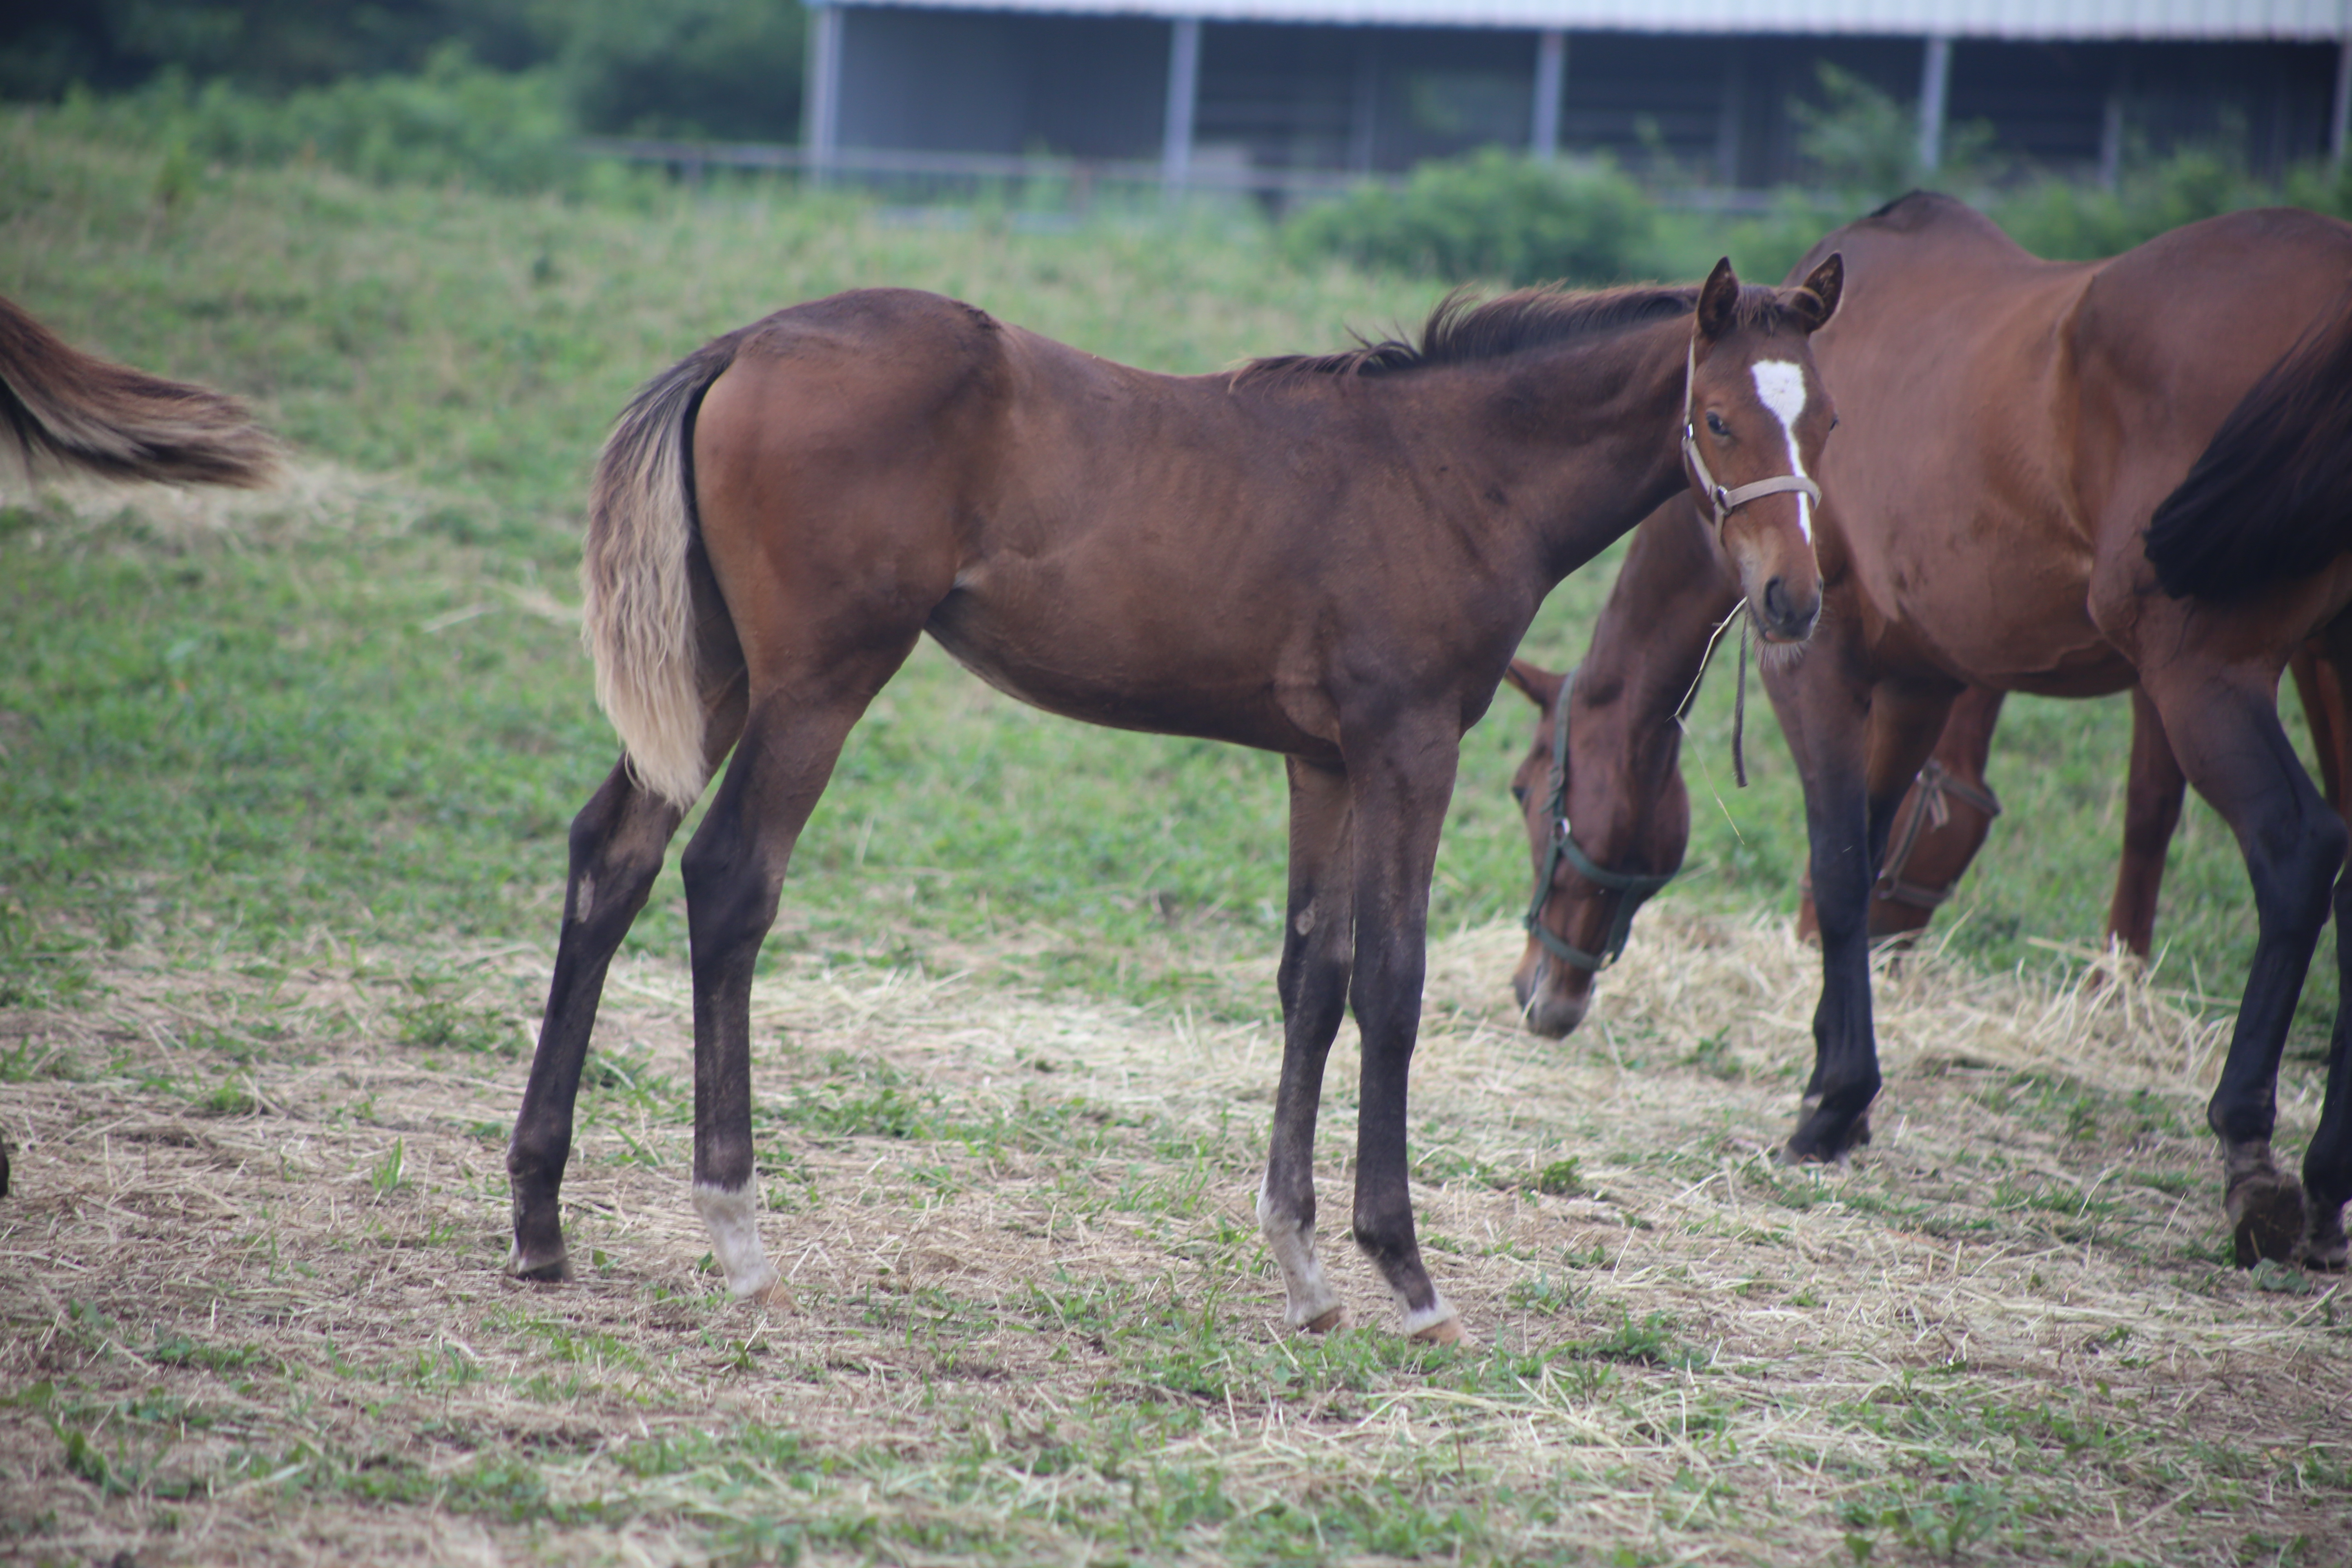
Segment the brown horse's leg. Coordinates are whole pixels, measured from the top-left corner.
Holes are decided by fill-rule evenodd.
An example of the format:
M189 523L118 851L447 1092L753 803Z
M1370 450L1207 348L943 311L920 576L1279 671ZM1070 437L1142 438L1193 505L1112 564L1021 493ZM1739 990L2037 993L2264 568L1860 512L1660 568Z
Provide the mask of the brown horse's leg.
M508 1152L513 1215L512 1272L528 1279L562 1279L570 1274L557 1198L570 1147L576 1092L609 962L646 900L661 868L666 847L685 813L634 783L625 758L573 821L570 837L570 872L557 956L541 1029Z
M1881 1085L1870 993L1868 919L1871 893L1895 806L1941 731L1953 693L1906 687L1873 689L1863 675L1845 617L1835 619L1801 662L1767 674L1768 686L1804 784L1814 896L1822 935L1823 987L1814 1017L1816 1064L1801 1104L1799 1123L1781 1156L1786 1163L1843 1162L1869 1139L1868 1110Z
M2132 689L2133 731L2127 775L2123 848L2107 926L2108 938L2144 961L2148 958L2168 850L2182 809L2186 781L2165 731L2162 717L2143 689Z
M1406 1331L1417 1338L1450 1343L1463 1337L1458 1317L1430 1279L1418 1249L1409 1189L1407 1102L1409 1070L1417 1035L1424 974L1427 902L1438 840L1458 764L1458 742L1452 730L1431 725L1391 732L1373 754L1349 758L1354 823L1354 963L1349 999L1363 1038L1353 1237L1387 1279L1400 1304Z
M694 1002L695 1077L694 1203L712 1238L713 1253L735 1298L769 1297L781 1287L758 1239L755 1150L752 1133L749 1002L757 957L775 915L783 877L801 830L825 787L848 732L914 645L913 633L796 680L764 682L711 807L680 858L688 900Z
M2222 1142L2226 1203L2240 1266L2294 1256L2305 1237L2305 1198L2295 1182L2274 1169L2270 1143L2276 1120L2275 1080L2284 1039L2346 852L2346 826L2313 787L2278 719L2274 689L2253 672L2173 667L2142 674L2187 777L2232 827L2246 862L2258 911L2259 934L2228 1057L2208 1111L2209 1123ZM2328 1108L2336 1137L2313 1141L2318 1165L2332 1176L2339 1163L2344 1113L2339 1094ZM2340 1016L2330 1088L2338 1088L2344 1038ZM2338 917L2352 915L2337 891Z
M2340 1004L2331 1037L2322 1114L2305 1152L2303 1174L2306 1195L2306 1230L2301 1250L2306 1266L2331 1270L2344 1269L2352 1253L2344 1225L2345 1204L2352 1198L2352 1010L2340 999L2352 996L2352 874L2339 875L2334 895ZM2343 816L2347 780L2352 780L2352 726L2345 709L2348 678L2352 678L2352 623L2340 619L2300 649L2292 663L2321 762L2331 806Z
M1320 1332L1343 1325L1346 1310L1325 1277L1315 1251L1314 1137L1326 1059L1346 1009L1353 947L1352 858L1347 781L1344 775L1293 758L1287 760L1290 807L1287 915L1277 981L1285 1026L1285 1048L1265 1173L1257 1205L1261 1229L1285 1279L1287 1321L1294 1327Z

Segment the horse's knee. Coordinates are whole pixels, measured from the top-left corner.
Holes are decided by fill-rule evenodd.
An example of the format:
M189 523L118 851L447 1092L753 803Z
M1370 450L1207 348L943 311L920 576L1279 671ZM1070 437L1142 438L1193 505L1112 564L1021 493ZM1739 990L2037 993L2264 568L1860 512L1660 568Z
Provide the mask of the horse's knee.
M2340 910L2347 907L2343 892L2336 885L2345 862L2348 833L2343 819L2331 810L2320 809L2300 813L2290 822L2282 822L2250 846L2247 859L2259 914L2266 924L2278 921L2291 930L2315 931L2328 916L2331 904Z

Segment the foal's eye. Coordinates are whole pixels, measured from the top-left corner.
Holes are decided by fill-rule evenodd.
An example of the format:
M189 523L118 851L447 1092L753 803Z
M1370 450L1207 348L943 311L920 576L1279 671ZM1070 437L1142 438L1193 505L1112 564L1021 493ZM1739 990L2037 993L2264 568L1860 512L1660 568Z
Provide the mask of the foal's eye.
M1706 415L1706 422L1711 432L1718 437L1727 437L1729 433L1727 427L1717 414L1711 411Z
M1526 786L1515 784L1511 787L1511 793L1516 802L1523 806L1527 795Z

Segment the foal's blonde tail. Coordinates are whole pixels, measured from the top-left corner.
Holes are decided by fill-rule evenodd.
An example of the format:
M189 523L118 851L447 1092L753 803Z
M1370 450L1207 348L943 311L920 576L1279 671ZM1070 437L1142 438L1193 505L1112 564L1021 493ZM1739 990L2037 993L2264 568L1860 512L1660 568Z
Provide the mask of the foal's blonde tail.
M640 784L681 808L692 805L707 783L704 705L690 558L698 531L688 445L700 399L735 356L740 333L714 341L642 387L622 414L604 448L594 478L583 567L584 640L595 662L597 699L624 741L631 771Z
M236 399L205 388L166 379L87 354L65 342L14 302L0 297L0 426L28 468L40 459L119 479L260 488L276 477L278 447Z

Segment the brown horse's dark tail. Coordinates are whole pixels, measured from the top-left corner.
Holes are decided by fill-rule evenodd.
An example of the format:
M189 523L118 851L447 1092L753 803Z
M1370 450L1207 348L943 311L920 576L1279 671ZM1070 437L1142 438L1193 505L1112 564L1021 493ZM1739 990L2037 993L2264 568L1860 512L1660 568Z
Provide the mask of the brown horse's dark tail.
M2316 570L2352 546L2352 288L2348 288L2312 330L2255 384L2222 424L2182 484L2155 510L2145 546L2163 589L2173 596L2222 600Z
M0 420L28 467L42 458L112 479L259 488L271 480L277 469L278 447L235 398L205 388L164 379L82 353L65 342L15 303L0 297Z
M597 699L623 739L633 773L641 784L680 806L692 805L706 784L704 678L694 578L698 525L694 508L691 444L694 418L708 390L734 360L741 333L715 340L642 387L622 414L604 447L594 476L583 565L584 639L596 665Z

